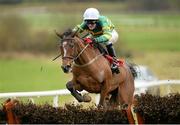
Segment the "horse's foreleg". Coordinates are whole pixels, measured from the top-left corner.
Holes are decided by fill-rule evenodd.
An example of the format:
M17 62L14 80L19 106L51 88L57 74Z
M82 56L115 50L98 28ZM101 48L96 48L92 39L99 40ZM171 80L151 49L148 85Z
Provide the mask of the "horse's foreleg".
M74 86L72 81L69 81L66 85L66 87L71 93L78 101L79 102L83 102L84 100L82 95L75 90Z
M104 106L102 107L107 107L107 103L106 103L108 99L109 102L109 95L108 97L109 92L107 87L105 86L103 86L100 94L100 99L98 107Z

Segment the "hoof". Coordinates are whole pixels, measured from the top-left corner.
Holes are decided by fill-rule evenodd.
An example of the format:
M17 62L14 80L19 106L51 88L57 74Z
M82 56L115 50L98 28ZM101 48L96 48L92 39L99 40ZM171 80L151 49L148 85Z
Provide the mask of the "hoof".
M90 96L88 94L84 94L83 97L83 101L86 102L90 102L92 100Z

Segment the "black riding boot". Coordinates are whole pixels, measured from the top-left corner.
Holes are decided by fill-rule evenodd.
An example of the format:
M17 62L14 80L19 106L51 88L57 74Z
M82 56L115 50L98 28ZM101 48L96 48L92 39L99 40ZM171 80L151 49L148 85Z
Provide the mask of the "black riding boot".
M110 44L106 46L108 52L110 56L115 57L116 57L115 49L114 48L112 44Z
M116 55L115 50L112 44L110 44L106 46L108 52L110 56L113 56L111 57L116 58ZM111 69L113 73L118 73L116 74L120 73L119 69L116 63L114 61L112 65L111 63Z

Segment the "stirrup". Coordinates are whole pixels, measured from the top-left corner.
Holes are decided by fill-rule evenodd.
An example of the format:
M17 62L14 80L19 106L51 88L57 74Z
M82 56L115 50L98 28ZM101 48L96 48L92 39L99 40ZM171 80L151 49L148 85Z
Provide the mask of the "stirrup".
M113 57L113 61L116 63L120 62L119 61L119 59L115 57Z
M111 66L112 73L116 73L116 74L120 73L118 66L117 66L114 62Z

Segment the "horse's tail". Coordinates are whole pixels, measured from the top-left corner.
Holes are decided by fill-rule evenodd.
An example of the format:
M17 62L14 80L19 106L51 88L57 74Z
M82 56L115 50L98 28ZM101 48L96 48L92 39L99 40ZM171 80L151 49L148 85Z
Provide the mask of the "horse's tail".
M131 72L134 78L138 77L137 76L137 72L134 66L136 66L136 64L131 62L126 61L126 63L130 69Z

